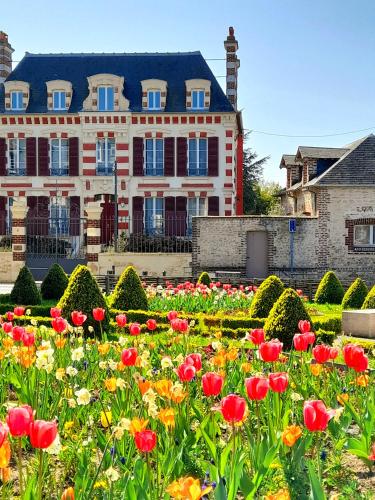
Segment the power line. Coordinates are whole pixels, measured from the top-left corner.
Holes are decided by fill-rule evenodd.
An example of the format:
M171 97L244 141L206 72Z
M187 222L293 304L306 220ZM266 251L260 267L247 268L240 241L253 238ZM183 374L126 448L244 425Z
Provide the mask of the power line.
M296 138L321 138L339 136L346 135L373 130L375 129L375 126L372 127L343 132L338 133L334 133L314 135L298 135L286 134L276 133L265 131L254 129L245 129L243 130L248 131L251 133L256 133L264 135L281 137Z

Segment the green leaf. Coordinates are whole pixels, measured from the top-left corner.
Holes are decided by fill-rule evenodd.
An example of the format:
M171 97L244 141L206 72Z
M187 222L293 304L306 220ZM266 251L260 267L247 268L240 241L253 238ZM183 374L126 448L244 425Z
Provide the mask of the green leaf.
M214 491L214 496L215 500L227 500L227 495L225 486L221 477L220 480L217 485Z
M310 497L314 500L326 500L326 496L318 478L318 477L314 469L314 464L310 461L308 462L309 476L311 488L311 493Z

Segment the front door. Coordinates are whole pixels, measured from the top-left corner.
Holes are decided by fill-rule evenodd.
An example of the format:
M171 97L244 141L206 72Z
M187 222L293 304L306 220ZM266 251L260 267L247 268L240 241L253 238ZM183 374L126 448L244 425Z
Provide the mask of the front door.
M246 273L248 278L263 278L268 276L268 246L267 231L251 231L247 233L247 256Z
M111 195L104 195L104 200L101 205L103 208L101 216L101 244L106 246L113 244L114 228L114 218L115 208L113 200Z

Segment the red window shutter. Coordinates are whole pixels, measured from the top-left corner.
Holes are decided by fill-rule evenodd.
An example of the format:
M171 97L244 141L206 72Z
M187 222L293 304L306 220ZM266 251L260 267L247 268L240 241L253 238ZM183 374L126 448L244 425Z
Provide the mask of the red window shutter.
M185 197L180 196L176 197L176 236L185 236L186 234L187 211L187 198Z
M69 232L71 236L79 236L80 234L80 197L78 196L71 196L70 199L70 219Z
M26 139L26 174L29 176L36 176L37 174L37 167L36 144L36 138L30 137Z
M187 139L183 137L178 137L177 140L177 176L186 176L187 174Z
M164 175L167 176L174 176L174 154L175 142L175 138L171 137L169 137L164 139Z
M6 232L6 227L7 207L7 197L1 195L0 200L0 235L5 235L7 231Z
M49 211L49 197L45 196L39 196L37 202L37 215L39 220L37 226L38 229L37 234L42 235L48 235L49 231L49 220L50 216Z
M133 140L133 175L136 176L143 176L144 174L144 158L143 160L144 143L143 138L139 137L134 137Z
M79 174L79 138L77 137L73 137L69 139L69 176L78 176Z
M8 174L6 169L7 165L7 161L6 150L7 150L6 139L2 138L0 138L0 176L4 176Z
M49 140L46 138L38 138L38 158L39 176L48 176L50 175L49 168Z
M217 196L210 196L212 197L208 197L208 215L211 216L218 216L219 214L219 197Z
M165 235L167 236L171 236L176 234L175 230L176 224L176 214L175 207L176 209L175 201L175 197L165 197Z
M137 196L132 198L133 204L133 210L132 212L133 216L133 234L143 234L143 211L144 201L143 197L142 197Z
M219 153L218 146L219 144L218 137L209 137L208 140L208 176L218 176L219 174Z

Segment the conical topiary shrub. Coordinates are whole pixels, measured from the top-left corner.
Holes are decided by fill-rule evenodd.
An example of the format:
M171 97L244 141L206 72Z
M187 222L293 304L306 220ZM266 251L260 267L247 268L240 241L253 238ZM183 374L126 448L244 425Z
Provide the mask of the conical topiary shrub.
M125 311L130 310L148 310L148 303L146 294L138 275L133 266L128 266L121 275L116 285L111 297L110 302L112 308Z
M257 290L251 303L250 310L250 316L258 318L267 318L271 309L280 296L284 290L284 286L281 280L276 275L272 275L263 281Z
M197 283L200 284L207 285L205 286L209 287L211 283L211 280L207 272L202 272L199 277Z
M62 267L58 264L54 263L50 268L42 283L41 288L41 292L43 299L47 300L50 299L54 299L59 300L62 296L68 284L68 277Z
M368 293L368 288L365 283L362 279L358 277L350 286L343 297L342 304L343 309L350 309L348 308L356 309L360 309L364 302Z
M278 338L284 345L284 349L291 349L294 334L298 331L298 322L301 320L307 320L311 322L308 312L307 312L301 299L296 292L296 291L291 288L287 288L281 295L272 308L265 324L264 328L267 338Z
M99 322L95 321L92 314L93 308L103 308L106 312L104 321L102 321L102 328L104 332L108 331L109 321L108 307L96 280L95 280L87 266L79 265L75 269L71 275L66 289L63 295L57 305L62 311L62 316L71 322L71 313L74 311L81 311L88 317L83 326L85 333L89 333L89 326L94 327L94 333L99 337L101 330Z
M10 295L10 299L11 303L19 305L36 305L41 304L41 295L38 289L34 279L29 269L25 266L21 268Z
M368 293L365 299L361 308L362 309L375 309L375 284Z
M344 289L340 281L337 277L333 271L328 271L323 277L320 282L314 298L315 302L322 304L328 303L333 304L341 304L344 294Z

